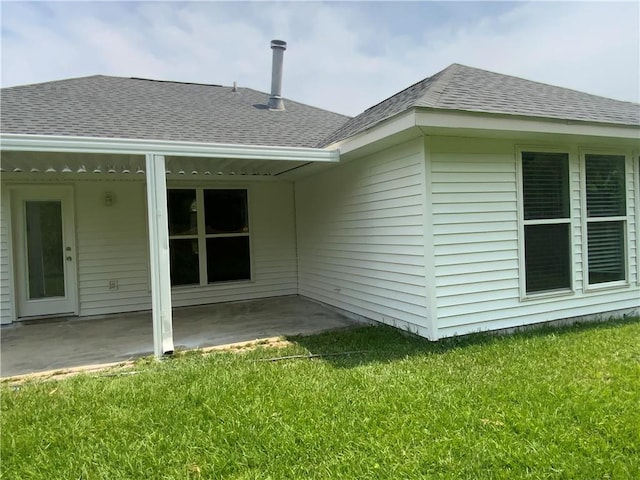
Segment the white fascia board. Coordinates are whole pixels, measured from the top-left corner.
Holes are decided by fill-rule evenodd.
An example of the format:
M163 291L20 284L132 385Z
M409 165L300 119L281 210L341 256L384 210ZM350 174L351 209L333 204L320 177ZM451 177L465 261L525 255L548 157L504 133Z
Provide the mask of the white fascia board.
M605 124L568 120L526 117L522 116L448 110L439 110L424 108L412 108L412 109L384 120L364 131L330 145L328 148L338 148L341 156L413 127L419 127L428 135L430 131L441 136L448 131L464 131L466 135L472 135L475 130L480 135L489 132L508 134L541 134L568 135L586 137L616 138L640 141L640 126Z
M370 128L353 136L332 144L328 148L339 149L340 155L345 154L373 143L416 126L415 114L415 110L410 110L376 124Z
M232 159L280 160L312 162L339 162L339 151L335 149L320 149L314 148L224 144L133 139L33 135L0 133L0 149L8 151L68 152L87 153L99 153L141 155L153 154L167 156L212 157L218 157Z
M443 128L508 132L517 133L534 133L602 137L629 139L640 139L640 126L608 124L558 119L536 118L513 115L514 116L487 113L418 109L415 113L416 124L421 127L428 133L429 128L441 129Z

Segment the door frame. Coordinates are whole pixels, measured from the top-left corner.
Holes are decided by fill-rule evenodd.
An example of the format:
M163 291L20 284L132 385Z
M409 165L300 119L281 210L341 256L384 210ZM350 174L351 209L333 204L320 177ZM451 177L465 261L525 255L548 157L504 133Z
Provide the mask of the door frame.
M13 264L13 273L15 320L61 316L76 316L79 312L79 305L75 213L75 193L72 185L58 184L54 185L36 184L14 184L9 186L11 202L12 245L11 252ZM24 223L24 213L19 210L24 208L24 200L38 200L60 200L62 209L63 235L63 245L71 250L63 252L65 257L71 257L70 261L64 260L65 288L65 296L68 308L61 311L47 312L46 303L56 300L36 300L35 306L27 306L28 289L25 258L26 254L26 233Z

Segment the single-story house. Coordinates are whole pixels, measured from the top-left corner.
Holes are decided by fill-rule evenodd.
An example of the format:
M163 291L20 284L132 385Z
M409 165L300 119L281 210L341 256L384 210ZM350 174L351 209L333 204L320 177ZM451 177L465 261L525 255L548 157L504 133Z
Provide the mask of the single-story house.
M605 98L456 64L409 87L352 118L281 98L281 77L284 42L273 41L272 94L245 88L98 75L1 89L0 321L4 324L27 319L60 315L92 316L152 309L156 355L173 351L171 308L297 294L327 304L351 315L407 329L432 340L482 330L495 330L567 318L626 314L640 310L640 104Z

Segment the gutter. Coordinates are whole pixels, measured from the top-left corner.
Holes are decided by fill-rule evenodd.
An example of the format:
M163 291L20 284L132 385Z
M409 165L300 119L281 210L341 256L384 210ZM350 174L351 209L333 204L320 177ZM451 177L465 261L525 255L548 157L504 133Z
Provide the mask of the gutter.
M56 136L3 133L0 136L0 151L61 152L143 155L151 154L169 156L210 157L218 157L230 159L273 160L281 161L312 162L322 162L337 163L340 159L339 149L324 149L314 148L227 144L171 141L90 137Z

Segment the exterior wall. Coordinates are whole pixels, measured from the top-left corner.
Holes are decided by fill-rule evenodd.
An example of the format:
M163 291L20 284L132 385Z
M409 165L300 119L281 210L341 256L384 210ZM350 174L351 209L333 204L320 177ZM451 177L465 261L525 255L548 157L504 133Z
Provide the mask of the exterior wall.
M0 287L0 324L11 323L14 317L13 289L11 280L12 276L12 264L10 256L10 222L11 214L10 209L9 192L3 188L0 191Z
M75 182L74 186L76 209L76 216L79 311L80 316L86 316L151 309L148 248L145 187L144 181L113 181L100 180ZM111 206L104 206L104 194L111 191L115 200ZM117 290L109 290L109 283L112 279L117 282Z
M410 329L426 336L431 337L427 318L424 227L425 223L424 144L420 138L366 157L360 158L296 182L296 202L298 241L299 294L370 319Z
M122 178L100 177L88 180L72 179L45 176L50 185L58 183L73 185L74 191L76 216L79 310L80 317L151 309L145 182L141 178ZM248 188L253 274L253 280L194 287L177 287L172 290L173 307L293 294L297 294L297 272L293 184L288 182L257 181L234 184ZM12 277L10 271L8 198L3 188L2 211L0 227L0 311L3 323L11 323L16 315L12 310ZM23 175L14 181L21 183L37 183L43 180ZM111 192L115 200L111 206L104 206L105 192ZM108 290L111 279L117 281L117 290ZM219 187L229 183L218 182L210 185Z
M587 241L582 235L581 210L580 145L545 145L562 149L570 154L572 219L573 294L533 298L521 298L519 257L518 188L516 150L517 141L436 137L429 139L427 170L431 179L438 329L439 336L447 336L480 330L508 328L516 326L640 307L640 289L638 285L638 261L636 248L637 217L632 162L627 162L628 208L628 253L629 285L617 288L585 290L583 250Z
M240 281L197 287L178 287L173 289L173 306L181 306L297 294L297 274L294 197L292 183L278 182L256 182L252 184L238 183L238 186L248 186L251 243L253 266L253 281Z

